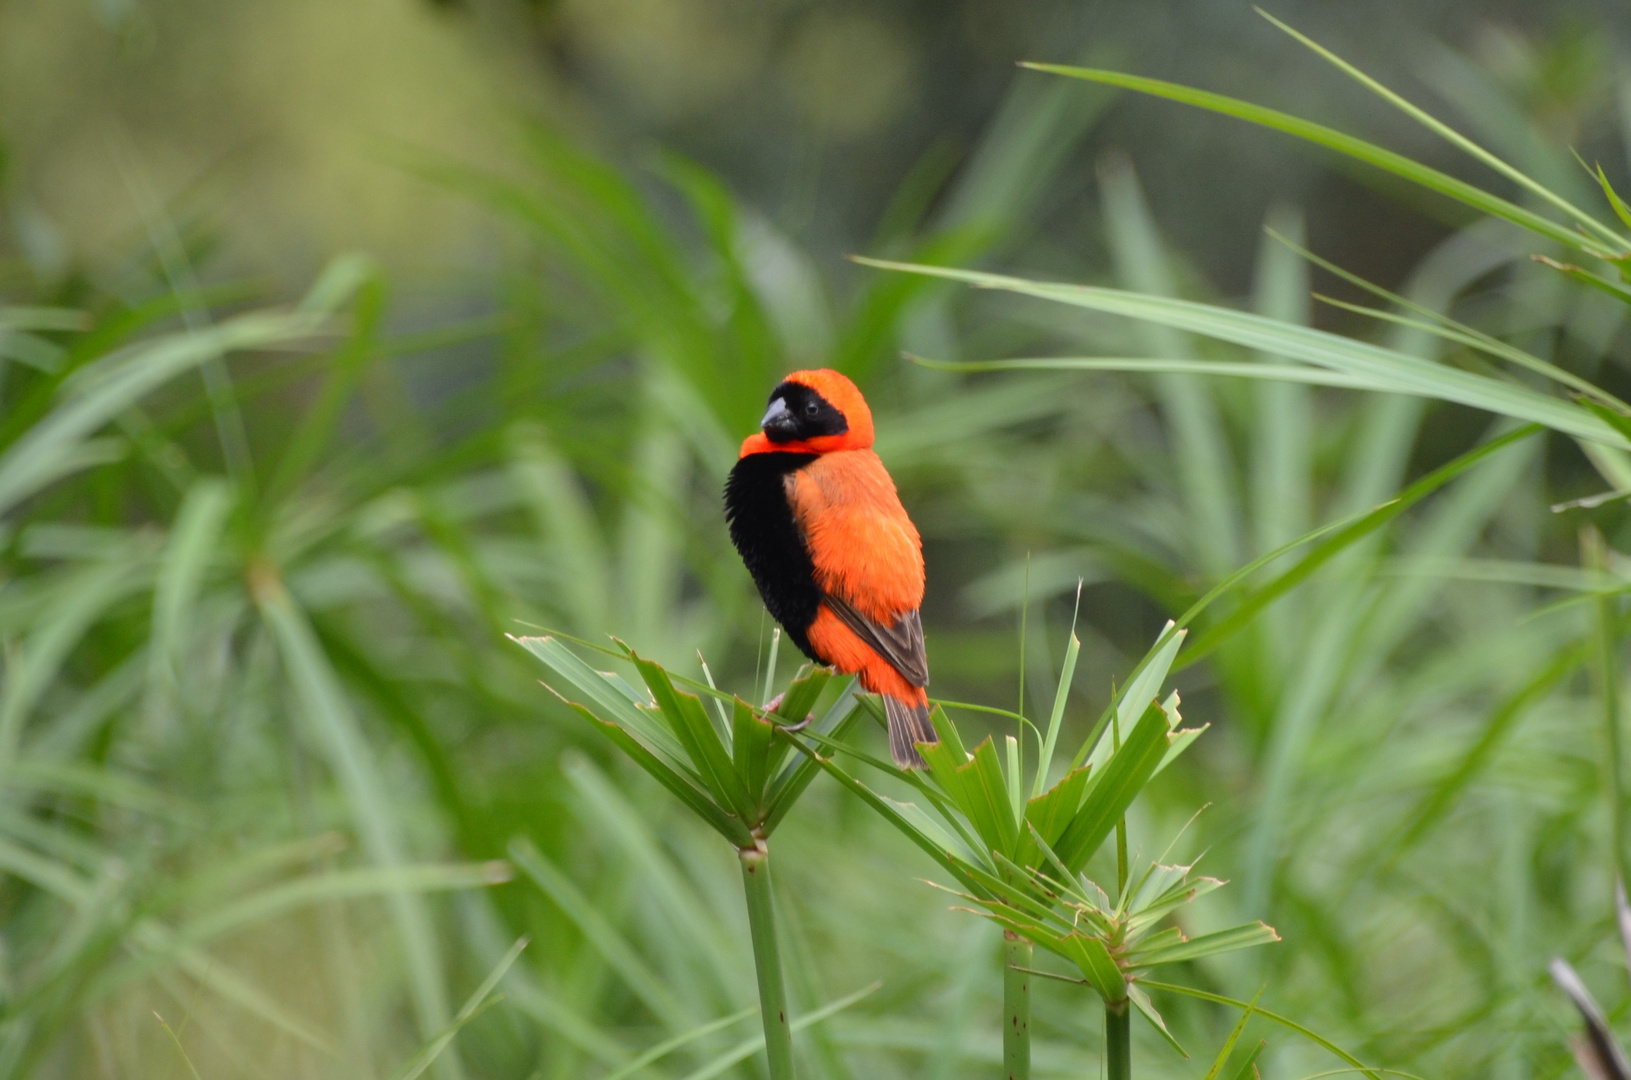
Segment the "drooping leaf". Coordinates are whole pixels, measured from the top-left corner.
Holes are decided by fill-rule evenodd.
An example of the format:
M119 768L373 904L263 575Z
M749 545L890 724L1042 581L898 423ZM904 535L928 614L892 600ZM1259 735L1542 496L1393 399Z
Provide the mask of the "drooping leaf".
M1421 125L1573 219L1583 234L1597 233L1599 243L1605 242L1618 248L1625 247L1625 240L1595 218L1509 163L1391 90L1350 63L1267 12L1257 9L1266 20Z
M1200 989L1144 979L1139 981L1145 989L1155 989L1251 1011L1255 1014L1295 1032L1331 1053L1370 1080L1384 1080L1387 1071L1368 1066L1333 1042L1311 1029L1277 1012L1258 1007L1251 1003Z
M1583 439L1623 449L1631 446L1623 436L1584 409L1525 386L1442 365L1400 351L1311 328L1209 304L1093 286L1040 282L995 274L875 260L861 260L876 267L940 277L1159 324L1382 383L1395 393L1440 399L1542 425Z
M1187 1059L1189 1055L1168 1028L1164 1020L1147 995L1134 983L1129 983L1128 988L1128 996L1136 1008L1178 1054Z

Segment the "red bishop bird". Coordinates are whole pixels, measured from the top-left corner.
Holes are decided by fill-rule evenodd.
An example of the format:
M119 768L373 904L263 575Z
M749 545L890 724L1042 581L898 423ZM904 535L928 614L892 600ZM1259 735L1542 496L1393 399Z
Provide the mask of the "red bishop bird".
M769 611L805 655L858 678L863 688L883 696L892 757L902 769L924 766L915 744L937 742L927 706L928 669L920 613L925 578L919 534L901 504L892 479L873 450L874 430L869 408L857 387L839 372L823 369L793 372L772 391L759 433L746 438L726 484L724 502L731 536Z

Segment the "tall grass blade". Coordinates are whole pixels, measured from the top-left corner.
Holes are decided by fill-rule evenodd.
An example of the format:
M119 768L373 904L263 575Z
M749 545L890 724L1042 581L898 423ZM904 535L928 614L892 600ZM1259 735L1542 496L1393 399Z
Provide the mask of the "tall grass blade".
M147 585L145 552L138 548L121 552L113 558L66 573L57 581L56 602L41 616L19 648L5 660L5 682L0 689L0 775L12 772L25 723L87 632L117 603Z
M1001 371L1093 371L1234 378L1389 393L1391 387L1384 381L1298 365L1235 362L1218 360L1153 359L1140 357L1023 357L999 360L971 361L946 361L906 354L907 360L930 369L971 373Z
M65 388L65 398L43 419L35 423L0 454L0 518L50 481L61 478L57 463L83 445L84 441L117 415L169 381L215 357L238 351L287 347L311 339L323 326L320 316L300 314L250 314L233 318L201 332L165 336L139 345L130 346L79 372Z
M608 1074L603 1080L625 1080L661 1060L675 1051L716 1032L730 1027L756 1014L758 1007L749 1007L738 1012L701 1025L656 1045L645 1051L625 1065Z
M1255 1010L1263 991L1261 988L1243 1011L1239 1020L1222 1046L1203 1080L1216 1080L1222 1070ZM1245 1067L1250 1069L1250 1060ZM1253 1061L1256 1055L1252 1054Z
M150 693L161 695L160 702L180 688L182 681L182 650L187 640L192 610L233 503L233 489L222 480L199 480L185 497L161 563L154 591L149 660Z
M1259 8L1258 12L1262 17L1429 130L1575 220L1577 224L1599 236L1604 241L1623 250L1627 245L1626 240L1613 230L1540 183L1418 107L1280 20Z
M1250 449L1251 499L1254 549L1259 552L1271 550L1307 532L1313 523L1314 441L1314 404L1308 388L1292 382L1268 380L1257 384L1254 395L1255 410ZM1310 286L1306 263L1285 245L1273 241L1279 234L1301 239L1303 228L1301 215L1284 207L1271 210L1254 277L1253 305L1258 314L1284 322L1305 325L1311 322L1308 297ZM1289 600L1264 613L1270 664L1285 664L1295 627L1303 623L1299 603ZM1259 363L1272 364L1272 356L1259 356Z
M427 1070L454 1039L460 1030L488 1005L492 994L530 942L523 935L509 950L466 1001L447 1028L426 1045L398 1075L397 1080L415 1080Z
M1210 573L1222 574L1240 561L1240 527L1233 490L1233 460L1214 401L1205 387L1175 374L1158 377L1157 386L1173 444L1173 461L1189 514L1196 525L1189 535L1197 562ZM1118 278L1124 286L1145 295L1175 297L1178 291L1163 243L1129 162L1114 155L1099 164L1104 216ZM1157 357L1192 358L1194 350L1190 338L1169 325L1147 321L1140 329L1147 351Z
M276 643L313 737L342 789L351 817L369 859L381 867L398 868L406 862L405 846L384 778L379 774L346 695L301 610L268 568L257 568L255 601ZM416 1019L426 1038L445 1028L449 1020L442 963L430 913L420 898L394 889L387 899L408 964ZM451 1079L461 1074L455 1058L441 1058L437 1069Z
M1536 434L1539 429L1532 424L1509 432L1476 447L1411 484L1394 499L1331 535L1306 554L1292 567L1248 596L1227 616L1201 634L1184 658L1185 665L1193 663L1247 623L1268 604L1308 578L1316 570L1361 539L1377 530L1490 455Z
M1276 130L1345 155L1486 213L1573 248L1607 255L1614 251L1605 241L1586 238L1567 227L1438 170L1335 129L1282 112L1221 95L1165 81L1111 71L1052 64L1025 63L1028 68L1130 90L1194 106Z
M1381 382L1395 393L1441 399L1530 422L1623 450L1631 447L1631 442L1587 410L1520 386L1433 363L1393 350L1306 327L1288 325L1269 318L1195 302L1148 296L1092 286L1045 283L979 272L857 258L866 265L951 279L1178 328L1249 348Z
M511 860L571 921L635 995L667 1029L677 1032L687 1030L694 1024L689 1009L674 996L661 977L641 958L636 950L573 880L525 838L517 838L507 847Z
M708 1063L685 1075L684 1080L712 1080L763 1048L764 1040L761 1035L744 1041ZM802 1031L826 1020L875 992L881 987L882 983L874 983L835 1000L794 1020L791 1025L792 1032Z
M1321 1035L1281 1014L1258 1006L1253 1002L1242 1001L1200 989L1146 979L1141 979L1141 985L1148 990L1159 990L1246 1010L1293 1031L1329 1052L1371 1080L1382 1080L1390 1071L1366 1066L1361 1061Z

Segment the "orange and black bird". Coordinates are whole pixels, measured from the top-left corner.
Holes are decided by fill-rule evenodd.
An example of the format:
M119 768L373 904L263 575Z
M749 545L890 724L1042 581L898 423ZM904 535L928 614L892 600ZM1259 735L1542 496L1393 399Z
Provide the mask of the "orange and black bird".
M724 503L730 534L769 611L804 654L843 673L858 675L862 688L883 696L892 758L903 769L924 765L914 745L938 741L929 719L926 690L929 679L920 613L925 577L919 534L902 506L893 481L872 448L874 435L871 413L857 386L835 370L795 371L773 389L758 433L746 438L725 486Z

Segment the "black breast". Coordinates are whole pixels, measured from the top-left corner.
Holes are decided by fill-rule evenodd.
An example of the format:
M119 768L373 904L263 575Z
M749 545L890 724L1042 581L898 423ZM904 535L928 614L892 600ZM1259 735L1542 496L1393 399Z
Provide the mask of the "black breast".
M821 593L815 581L814 566L785 494L784 477L816 459L814 454L771 452L752 454L737 461L725 485L724 506L731 538L756 584L767 610L784 628L791 639L805 655L817 661L806 634L821 601Z

